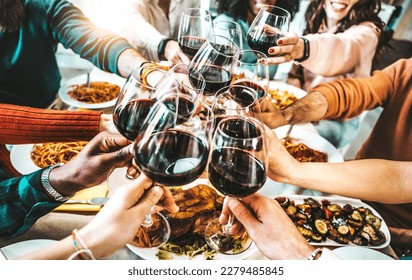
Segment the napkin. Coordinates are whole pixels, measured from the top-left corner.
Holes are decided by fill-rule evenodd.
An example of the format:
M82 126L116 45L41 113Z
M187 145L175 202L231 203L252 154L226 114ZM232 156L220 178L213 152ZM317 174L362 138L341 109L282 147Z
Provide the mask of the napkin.
M75 194L71 199L77 199L86 200L90 199L94 197L106 197L108 193L108 188L106 182L101 184L94 187L88 188L80 191ZM62 212L98 212L102 206L98 205L80 204L62 204L53 211Z

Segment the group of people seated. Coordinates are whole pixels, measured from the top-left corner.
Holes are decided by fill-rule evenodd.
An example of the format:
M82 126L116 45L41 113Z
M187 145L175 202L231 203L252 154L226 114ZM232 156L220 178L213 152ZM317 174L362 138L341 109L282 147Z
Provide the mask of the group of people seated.
M410 253L412 248L412 150L408 148L412 145L411 121L412 117L412 58L399 60L384 69L371 73L372 63L389 41L384 24L378 16L381 0L352 0L345 4L327 0L311 0L305 15L306 27L302 37L293 32L285 32L269 50L268 62L274 66L286 62L294 63L287 82L306 90L308 94L282 110L262 105L262 119L267 128L269 162L267 176L273 180L311 189L364 200L380 213L390 230L392 247L400 256ZM115 131L111 115L96 111L60 111L45 109L55 100L61 78L55 55L59 43L90 61L98 68L126 77L136 68L148 61L166 60L171 65L191 62L177 44L177 30L181 13L185 8L198 8L200 1L149 1L127 0L127 14L119 15L125 23L123 30L116 33L96 27L72 2L61 0L0 0L0 218L0 237L14 237L26 231L39 219L66 201L77 192L103 182L112 169L130 164L133 154L131 143ZM102 258L113 253L132 239L149 209L159 202L169 211L178 212L169 188L156 186L142 173L139 178L120 188L90 223L83 228L52 246L22 257L29 259L68 259L74 252L72 239L86 245L93 258ZM300 233L275 200L255 194L241 200L226 198L220 221L225 224L230 211L234 214L264 255L271 259L331 259L336 258L330 250L316 250ZM301 163L291 156L271 129L285 125L313 122L320 133L337 147L349 143L356 131L358 115L381 106L383 111L373 129L354 160L338 163ZM90 141L78 156L66 164L50 166L26 175L20 175L11 165L6 144L76 141ZM249 26L261 7L266 4L280 6L295 15L299 8L299 0L233 1L219 0L217 20L222 19L236 21L241 27L245 37ZM244 48L250 48L244 38Z

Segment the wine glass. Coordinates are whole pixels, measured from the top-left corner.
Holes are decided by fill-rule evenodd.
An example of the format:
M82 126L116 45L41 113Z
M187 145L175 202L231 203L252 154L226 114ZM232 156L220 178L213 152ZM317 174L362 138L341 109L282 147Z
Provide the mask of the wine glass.
M233 66L236 60L236 54L240 49L233 41L225 37L218 35L211 35L208 39L202 46L193 58L189 66L189 71L199 71L206 81L205 89L203 94L206 96L212 96L221 88L230 84L232 77Z
M201 175L205 169L209 151L209 141L205 134L206 124L212 117L212 110L201 99L195 106L192 99L187 95L179 94L168 94L163 96L158 100L145 120L138 138L134 142L134 160L142 172L158 184L164 186L181 186L191 183ZM185 110L179 110L181 106L194 108L189 116Z
M213 102L211 106L213 113L214 119L208 127L208 131L209 137L213 137L213 133L214 133L219 123L224 119L229 116L240 116L251 117L255 118L260 121L262 121L261 114L261 109L256 90L250 87L238 84L231 84L231 85L224 87L218 91L214 97Z
M262 123L253 117L237 116L230 116L225 118L219 123L211 144L209 160L207 168L210 183L220 192L224 195L236 198L240 198L245 197L254 193L261 189L266 180L267 160L267 152L265 131ZM218 218L213 220L207 225L205 232L205 238L209 246L213 249L221 253L231 255L238 254L248 249L252 242L247 233L243 232L236 234L231 234L230 231L234 221L234 215L230 213L227 225L221 225Z
M286 10L279 7L274 6L270 5L264 5L259 12L253 21L248 31L247 39L249 45L252 49L260 51L269 56L268 49L273 46L277 46L277 40L281 37L283 33L288 31L290 25L291 17L290 13Z
M266 55L260 51L252 50L243 50L238 52L237 59L234 69L233 73L232 84L241 85L251 88L253 88L256 92L259 100L261 100L265 97L269 87L269 67Z
M242 31L240 25L237 23L233 21L222 21L224 20L220 21L214 22L214 35L219 35L227 38L233 41L239 48L241 51L243 48L242 35Z
M203 44L207 40L209 33L213 30L213 25L212 18L210 14L207 10L199 8L188 8L183 11L180 21L179 29L178 34L178 42L180 47L185 54L191 59L192 59Z

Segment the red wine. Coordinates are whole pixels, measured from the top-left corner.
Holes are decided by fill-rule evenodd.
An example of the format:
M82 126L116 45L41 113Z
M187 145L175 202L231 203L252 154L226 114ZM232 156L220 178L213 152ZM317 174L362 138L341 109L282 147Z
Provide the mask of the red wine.
M251 88L255 90L257 94L257 98L260 99L265 97L266 95L266 91L263 87L252 81L248 80L238 80L233 83L234 85L238 85L247 86L245 87ZM238 94L236 91L236 96L239 96L240 99L243 92L239 92ZM250 93L247 93L246 91L246 101L248 100ZM252 100L253 101L248 104L250 104L254 101Z
M205 38L194 36L182 36L179 40L179 45L182 50L189 58L193 58L197 52L206 40Z
M130 101L124 106L118 107L115 111L113 115L113 120L115 125L120 133L128 139L132 141L135 140L142 125L151 108L155 102L155 100L145 99L135 99Z
M236 148L228 148L224 147L213 151L211 156L211 160L209 164L209 179L213 186L217 188L223 194L235 197L244 197L254 193L260 189L264 184L266 180L266 174L264 164L258 159L247 152Z
M165 105L171 110L175 112L176 112L176 106L177 108L177 119L176 123L177 125L181 124L185 122L190 118L193 113L195 108L195 104L191 101L188 99L184 97L175 98L171 97L172 98L166 98L164 102Z
M270 47L277 46L277 40L283 35L275 34L270 34L264 35L266 34L262 34L258 37L257 37L249 35L247 37L248 43L251 49L259 51L267 55L269 55L268 50Z
M142 171L150 178L154 181L162 185L169 186L176 186L188 184L198 178L203 172L206 166L208 154L208 149L206 143L201 139L189 133L178 130L169 130L153 134L148 141L140 141L135 147L135 154L134 159Z
M232 74L228 71L218 66L212 65L208 65L200 69L199 73L204 77L206 84L204 91L204 95L209 96L213 95L221 88L229 85L232 79ZM193 76L189 75L190 80L196 78ZM193 85L197 83L197 81L192 81Z

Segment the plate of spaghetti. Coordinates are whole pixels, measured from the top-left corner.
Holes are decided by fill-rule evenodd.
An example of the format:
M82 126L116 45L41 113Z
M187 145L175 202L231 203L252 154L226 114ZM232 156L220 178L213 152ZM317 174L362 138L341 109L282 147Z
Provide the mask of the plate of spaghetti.
M81 75L69 80L64 84L61 87L59 91L59 98L67 104L76 108L95 109L107 108L114 106L121 88L125 81L125 79L114 74L95 69L90 74L90 83L87 87L87 75Z
M326 162L335 163L344 161L342 156L336 148L329 142L318 134L303 129L298 126L294 126L289 136L286 140L285 137L289 126L284 126L274 129L277 136L288 151L295 159L301 162ZM273 197L277 195L298 195L321 196L329 195L320 192L302 188L288 184L276 182L268 178L267 182L259 192L266 196Z
M269 89L267 95L267 99L271 101L274 106L279 109L283 109L291 104L297 100L305 96L307 92L299 88L282 82L274 81L270 81L269 85Z
M84 147L89 142L85 141L76 141L74 142L50 143L34 144L14 145L11 151L10 156L11 161L16 170L22 174L28 174L45 167L60 163L66 163L77 155Z

